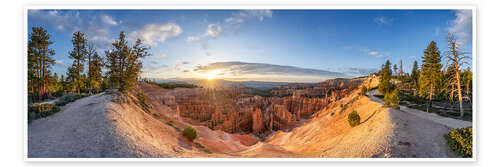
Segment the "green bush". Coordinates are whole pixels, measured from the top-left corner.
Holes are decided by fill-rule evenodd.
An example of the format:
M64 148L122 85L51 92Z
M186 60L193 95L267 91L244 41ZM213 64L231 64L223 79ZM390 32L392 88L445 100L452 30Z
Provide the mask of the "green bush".
M360 117L358 113L356 113L358 112L354 110L354 112L353 110L350 114L349 112L348 119L349 125L352 127L354 127L360 124Z
M465 127L467 128L454 129L449 132L449 133L444 135L444 137L450 149L451 149L455 152L457 156L468 158L472 157L472 138L473 134L472 131L472 127Z
M28 108L28 121L31 121L40 118L46 117L51 115L60 111L60 108L57 106L53 104L37 104Z
M146 96L144 92L139 92L138 95L138 99L141 103L145 104L146 102Z
M184 136L188 138L188 139L192 141L197 137L197 133L196 129L192 128L194 127L189 126L185 128L182 133L183 135Z
M362 86L361 93L362 95L366 95L368 91L368 88L366 86Z
M388 106L392 107L396 107L399 106L400 99L399 96L399 91L396 87L396 89L394 89L388 93L387 92L384 96L384 103Z
M75 101L81 98L89 96L85 94L79 94L81 95L75 94L66 94L68 95L64 95L58 99L55 103L57 106L63 106L67 104Z
M168 125L173 126L174 123L172 119L168 118L167 123Z

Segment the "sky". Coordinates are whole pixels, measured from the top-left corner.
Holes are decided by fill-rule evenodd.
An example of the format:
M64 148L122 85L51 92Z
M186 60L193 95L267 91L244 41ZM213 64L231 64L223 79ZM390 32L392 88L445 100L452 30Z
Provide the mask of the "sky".
M41 26L47 30L54 44L50 46L56 53L53 71L59 74L65 74L72 61L68 56L72 48L71 39L73 31L82 31L97 48L102 58L106 50L112 49L111 43L118 38L120 31L125 32L130 46L137 39L141 39L150 49L151 56L145 57L141 76L149 78L195 78L237 80L300 82L316 82L339 77L357 77L378 71L381 65L387 60L398 64L402 59L404 71L410 71L414 60L420 63L423 51L431 41L436 41L441 52L447 51L446 37L448 33L455 33L462 50L466 52L472 52L472 10L466 10L35 10L29 9L28 14L28 33L31 33L31 28ZM442 63L447 63L443 57Z

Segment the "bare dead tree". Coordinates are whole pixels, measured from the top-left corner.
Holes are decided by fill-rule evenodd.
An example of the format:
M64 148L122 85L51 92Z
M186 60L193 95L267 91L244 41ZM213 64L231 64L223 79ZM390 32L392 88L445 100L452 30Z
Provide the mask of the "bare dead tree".
M462 101L462 93L460 81L460 70L462 66L469 63L464 60L470 59L470 56L467 56L468 53L460 51L460 47L457 43L455 36L451 33L449 33L448 36L448 49L450 49L446 52L446 56L448 60L447 63L451 62L454 69L456 81L456 89L458 97L460 110L460 116L463 117L464 113Z

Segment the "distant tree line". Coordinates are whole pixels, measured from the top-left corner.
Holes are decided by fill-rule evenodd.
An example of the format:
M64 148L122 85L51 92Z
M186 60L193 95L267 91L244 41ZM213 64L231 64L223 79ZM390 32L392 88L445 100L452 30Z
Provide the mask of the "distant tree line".
M139 38L133 45L129 45L124 32L120 32L119 38L112 43L112 49L104 52L105 58L101 57L93 43L89 42L85 34L79 31L73 33L72 40L73 49L68 53L68 57L74 62L69 66L65 75L59 75L51 70L55 62L54 58L55 52L51 47L53 42L49 33L42 27L33 27L29 35L28 48L28 95L30 101L41 101L48 98L60 96L66 93L71 93L80 94L84 92L89 94L98 93L103 90L111 88L123 91L131 90L137 82L142 66L142 58L151 55L147 52L150 48L145 46Z
M472 72L469 65L465 70L464 65L469 64L467 60L470 59L466 52L461 51L460 47L457 43L454 34L449 34L447 40L448 45L447 49L444 53L445 62L444 66L441 61L443 57L437 46L436 41L431 41L425 50L424 49L420 68L418 62L414 60L411 73L403 72L402 61L400 61L399 67L395 64L391 67L391 63L388 59L382 66L378 73L380 80L378 90L385 97L398 96L399 89L411 90L413 95L418 97L427 99L427 111L431 108L433 100L447 100L451 102L459 102L460 117L464 116L463 102L472 102ZM390 100L385 103L391 103Z

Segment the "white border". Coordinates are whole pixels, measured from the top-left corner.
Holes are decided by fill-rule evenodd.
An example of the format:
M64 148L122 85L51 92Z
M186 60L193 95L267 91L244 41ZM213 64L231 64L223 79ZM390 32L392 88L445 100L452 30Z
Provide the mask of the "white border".
M303 10L314 9L322 10L323 9L333 10L340 9L365 9L384 10L382 9L423 10L440 10L467 9L472 10L473 34L472 64L473 68L473 138L473 158L28 158L28 151L27 116L27 112L23 112L24 130L24 161L35 162L54 162L58 161L65 162L128 162L132 161L143 162L207 162L207 161L214 162L326 162L393 162L473 162L477 161L477 127L476 116L477 110L476 101L477 69L476 60L477 46L476 37L477 33L476 23L477 19L476 10L476 6L472 5L434 5L430 6L414 5L161 5L153 6L149 5L145 6L137 5L67 5L35 5L24 7L24 86L24 111L27 111L27 51L28 29L28 10L33 9L94 9L98 10L115 9L121 9L125 10L130 9L141 9L145 10L152 9L191 9L210 10L225 9L223 10L238 9L269 9L273 10L280 9Z

